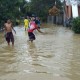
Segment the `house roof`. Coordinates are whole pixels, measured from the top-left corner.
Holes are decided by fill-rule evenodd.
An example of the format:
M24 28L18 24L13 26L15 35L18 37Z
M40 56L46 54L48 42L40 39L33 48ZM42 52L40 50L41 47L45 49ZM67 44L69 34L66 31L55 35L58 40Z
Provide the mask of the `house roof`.
M50 9L49 10L49 15L54 15L58 14L60 10L55 6L54 6Z

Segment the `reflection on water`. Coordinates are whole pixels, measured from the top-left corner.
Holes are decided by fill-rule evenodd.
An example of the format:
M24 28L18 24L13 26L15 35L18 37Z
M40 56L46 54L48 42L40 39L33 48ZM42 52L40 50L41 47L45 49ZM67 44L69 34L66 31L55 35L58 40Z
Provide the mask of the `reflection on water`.
M70 30L64 27L62 27L51 25L46 25L45 24L46 28L43 28L42 31L46 31L48 33L44 35L43 35L37 32L35 32L36 36L36 40L32 43L28 41L27 31L26 33L23 28L24 27L15 27L17 34L15 35L14 33L15 41L15 45L13 49L10 45L10 47L8 47L6 42L4 38L2 33L0 33L0 80L80 80L80 43L80 35L75 34Z

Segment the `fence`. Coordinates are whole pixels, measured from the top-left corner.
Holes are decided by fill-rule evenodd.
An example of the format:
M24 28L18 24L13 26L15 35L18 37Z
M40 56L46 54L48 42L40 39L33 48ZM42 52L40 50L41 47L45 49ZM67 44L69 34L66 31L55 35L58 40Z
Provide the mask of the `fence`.
M53 24L63 25L64 23L64 19L63 14L60 14L56 16L48 16L47 22Z

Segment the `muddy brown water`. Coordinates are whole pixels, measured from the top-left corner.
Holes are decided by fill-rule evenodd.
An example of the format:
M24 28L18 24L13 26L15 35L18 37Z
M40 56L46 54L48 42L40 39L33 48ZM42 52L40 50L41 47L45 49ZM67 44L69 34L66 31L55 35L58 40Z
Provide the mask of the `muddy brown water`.
M27 32L25 32L23 27L15 27L15 29L17 32L17 34L14 34L15 40L15 45L13 49L12 46L8 47L6 42L4 38L4 34L2 33L0 33L0 80L80 80L80 36L79 34L75 34L70 30L64 27L60 26L57 26L48 24L43 26L46 27L41 29L41 30L45 32L47 32L47 34L43 35L42 34L35 31L36 39L33 43L30 43L28 40Z

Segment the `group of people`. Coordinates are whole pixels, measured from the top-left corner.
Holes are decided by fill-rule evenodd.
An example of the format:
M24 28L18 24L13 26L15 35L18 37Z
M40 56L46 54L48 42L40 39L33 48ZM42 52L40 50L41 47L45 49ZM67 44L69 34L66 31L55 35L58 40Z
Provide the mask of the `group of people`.
M31 17L30 19L27 15L27 17L25 17L24 22L25 31L29 32L28 33L29 41L34 42L32 41L36 39L34 33L33 34L34 30L38 30L40 33L44 33L40 30L40 22L38 17L34 18L36 17ZM12 21L9 19L8 18L4 24L5 38L9 46L11 41L12 42L12 46L14 46L14 37L12 31L13 30L16 34L16 32L13 27Z
M34 18L36 17L31 17L30 19L27 15L27 18L24 19L24 23L25 31L27 30L28 31L29 41L33 42L31 41L35 40L35 36L33 32L36 28L40 33L44 33L40 31L40 22L38 17Z
M31 17L27 16L26 18L25 16L24 22L25 32L27 28L29 28L31 23L33 22L37 22L38 27L40 28L40 24L41 24L39 17Z

